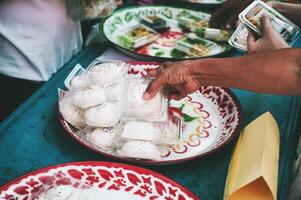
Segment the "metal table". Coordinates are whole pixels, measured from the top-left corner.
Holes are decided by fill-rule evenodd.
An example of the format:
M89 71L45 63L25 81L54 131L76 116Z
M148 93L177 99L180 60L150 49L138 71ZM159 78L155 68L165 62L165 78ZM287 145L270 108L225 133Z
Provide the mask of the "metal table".
M69 62L36 92L29 98L10 116L0 125L0 185L4 184L9 181L23 174L46 166L75 161L99 160L104 161L115 161L90 151L80 145L68 135L64 131L58 120L57 99L57 87L64 88L63 81L76 63L86 66L95 58L101 55L108 45L103 44L90 47L84 49ZM242 105L244 116L244 126L264 112L269 111L273 114L276 119L281 130L281 143L279 177L279 186L278 191L280 200L284 200L287 194L291 168L298 135L296 129L298 122L298 112L300 104L300 98L298 97L267 95L259 94L235 89L234 92L239 99ZM204 158L176 165L160 166L143 166L159 172L173 179L188 188L203 200L222 200L227 170L234 142L218 152Z

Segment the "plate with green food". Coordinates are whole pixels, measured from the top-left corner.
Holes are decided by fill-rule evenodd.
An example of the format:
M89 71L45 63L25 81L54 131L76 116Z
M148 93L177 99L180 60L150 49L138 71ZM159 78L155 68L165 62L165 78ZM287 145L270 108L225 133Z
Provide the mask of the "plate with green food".
M215 29L209 28L208 23L211 15L207 13L183 8L178 8L167 6L137 6L122 8L116 11L101 24L100 29L104 36L119 49L125 53L139 60L150 61L182 60L187 59L193 59L209 57L217 57L233 49L226 43L232 33L225 30Z

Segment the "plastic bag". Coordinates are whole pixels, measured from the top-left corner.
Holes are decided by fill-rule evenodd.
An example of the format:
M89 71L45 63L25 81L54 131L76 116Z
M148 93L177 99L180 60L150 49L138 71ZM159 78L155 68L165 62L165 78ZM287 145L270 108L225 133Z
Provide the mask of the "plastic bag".
M117 7L117 2L114 0L66 0L66 5L68 14L75 20L87 20L94 19L103 18L111 14Z

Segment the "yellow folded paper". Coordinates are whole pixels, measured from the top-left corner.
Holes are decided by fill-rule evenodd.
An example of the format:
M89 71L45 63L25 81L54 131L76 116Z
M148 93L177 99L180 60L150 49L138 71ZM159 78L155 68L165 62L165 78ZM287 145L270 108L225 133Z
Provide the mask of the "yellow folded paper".
M279 159L279 150L280 142L279 129L276 122L271 113L267 112L262 115L249 124L242 132L235 147L229 167L228 172L224 195L224 200L276 200L277 198L278 165Z

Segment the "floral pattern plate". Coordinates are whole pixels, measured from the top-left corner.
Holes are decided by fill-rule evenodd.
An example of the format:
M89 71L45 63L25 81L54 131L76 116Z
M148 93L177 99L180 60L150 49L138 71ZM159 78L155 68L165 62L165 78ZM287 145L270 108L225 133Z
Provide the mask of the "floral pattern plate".
M209 21L211 15L207 13L181 8L177 8L166 6L134 6L117 10L100 25L100 30L108 40L112 43L119 49L125 53L139 60L150 61L182 60L185 59L195 59L201 57L196 57L190 56L176 49L176 41L185 35L183 29L178 26L177 15L182 12L187 12L204 20ZM159 37L154 42L145 45L134 50L122 45L118 38L121 32L123 32L140 23L139 20L139 16L144 15L153 15L155 14L165 19L167 24L171 28L161 33ZM227 43L218 43L215 47L202 57L216 57L232 49Z
M196 92L179 101L171 101L169 108L169 114L174 115L181 116L183 120L182 130L182 134L178 144L171 147L168 151L163 153L160 160L145 160L129 159L119 156L116 151L105 151L98 148L91 143L79 132L65 120L60 115L60 121L67 132L80 143L90 149L98 153L121 160L132 162L147 164L169 164L182 162L201 157L220 149L229 142L237 135L242 119L242 114L240 104L234 94L228 89L218 87L204 86ZM129 68L128 73L134 76L145 76L148 70L158 67L158 63L137 62L133 62Z
M43 199L42 195L51 189L60 187L67 191L71 189L74 191L84 188L97 190L97 197L106 199L141 200L165 200L169 199L180 200L195 200L199 199L188 190L177 183L155 172L142 168L124 164L105 162L79 162L75 163L70 163L53 166L38 170L30 173L8 183L0 188L0 200L34 200ZM66 199L64 198L56 198L59 199Z

